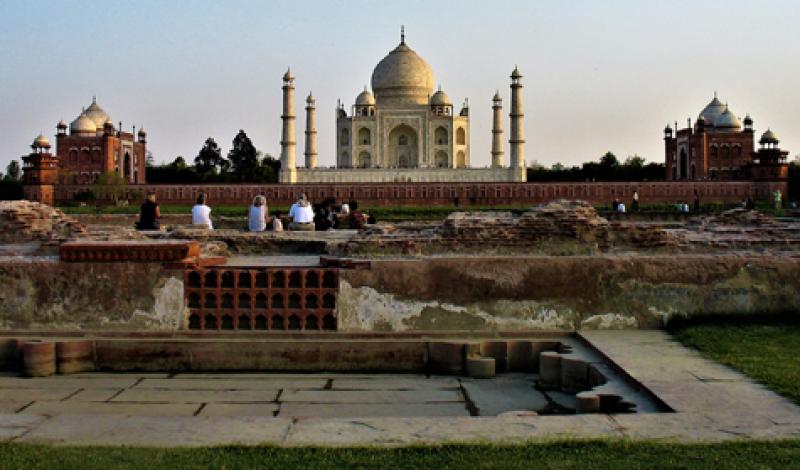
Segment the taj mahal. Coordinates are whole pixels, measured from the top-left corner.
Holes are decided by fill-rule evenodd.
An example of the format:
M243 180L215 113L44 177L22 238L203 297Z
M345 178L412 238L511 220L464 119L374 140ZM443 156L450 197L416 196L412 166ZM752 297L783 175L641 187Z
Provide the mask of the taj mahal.
M456 113L452 100L441 87L435 90L435 75L430 65L405 43L405 30L401 29L401 43L377 64L371 76L371 91L365 87L348 111L340 100L336 107L336 168L322 168L317 165L316 101L310 93L305 100L306 119L304 165L298 166L296 151L295 106L295 78L289 69L283 77L283 100L280 183L431 182L521 182L526 180L524 125L521 74L516 66L510 76L510 156L508 166L504 160L502 99L498 91L492 99L493 119L492 129L491 166L486 168L470 168L470 124L468 99Z

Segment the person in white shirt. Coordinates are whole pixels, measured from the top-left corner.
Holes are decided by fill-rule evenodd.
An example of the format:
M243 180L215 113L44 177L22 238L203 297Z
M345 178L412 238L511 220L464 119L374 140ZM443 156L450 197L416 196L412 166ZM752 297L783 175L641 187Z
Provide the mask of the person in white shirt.
M197 198L196 204L192 209L192 225L206 225L210 229L214 229L210 218L211 208L206 205L206 193L200 193Z
M291 206L289 213L290 222L289 227L290 230L314 231L314 222L313 224L314 214L313 209L307 199L305 194L301 194L297 202Z
M620 202L617 209L619 213L624 213L626 212L626 208L624 203Z
M261 232L266 230L268 213L268 208L265 197L261 195L259 195L254 198L249 210L248 223L248 230L254 232Z

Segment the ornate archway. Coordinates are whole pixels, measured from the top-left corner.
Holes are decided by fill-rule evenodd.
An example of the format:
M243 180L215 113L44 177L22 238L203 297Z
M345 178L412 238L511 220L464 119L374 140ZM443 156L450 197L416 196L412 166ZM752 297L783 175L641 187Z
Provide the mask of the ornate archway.
M388 167L415 168L419 166L418 151L418 138L417 131L411 127L405 124L401 124L392 129L389 134L388 143Z

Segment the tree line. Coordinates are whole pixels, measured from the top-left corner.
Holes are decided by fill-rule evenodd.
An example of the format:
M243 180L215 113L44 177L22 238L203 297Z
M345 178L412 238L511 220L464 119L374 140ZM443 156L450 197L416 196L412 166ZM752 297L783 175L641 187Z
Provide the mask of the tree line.
M280 167L280 161L268 154L264 155L256 149L251 140L244 131L240 130L233 139L232 146L226 157L222 155L221 149L212 137L208 137L190 166L182 156L178 156L173 162L161 165L153 165L151 155L147 160L146 177L147 183L274 183L278 181L278 175Z
M23 198L22 171L19 161L13 160L7 165L5 173L0 172L0 200L15 200Z
M661 163L646 163L644 159L637 155L630 156L622 164L613 153L609 151L601 157L599 161L587 161L580 166L567 167L558 162L549 168L535 163L530 166L527 171L527 181L532 182L572 182L595 181L654 181L663 180L665 176L665 165Z

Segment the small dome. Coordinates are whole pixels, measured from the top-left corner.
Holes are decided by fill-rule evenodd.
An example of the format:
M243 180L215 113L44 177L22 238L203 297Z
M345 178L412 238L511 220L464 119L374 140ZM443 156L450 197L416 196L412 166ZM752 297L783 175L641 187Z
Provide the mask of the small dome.
M66 123L62 120L61 119L57 125L57 129L65 129L68 127Z
M712 100L700 113L698 120L704 119L706 123L712 124L716 124L716 120L725 110L727 106L720 102L715 94L714 98Z
M670 125L666 125L664 129L664 133L672 134L672 127Z
M431 105L444 106L448 106L453 105L448 95L439 87L438 91L431 96L430 103Z
M90 118L95 124L97 128L102 128L105 122L111 118L97 103L95 97L90 106L83 113Z
M147 133L143 127L139 129L138 134L140 136L146 136Z
M82 114L70 124L70 133L96 133L97 129L97 126L94 121L85 114Z
M493 101L502 101L502 98L499 93L499 90L498 90L493 97Z
M737 117L731 112L727 106L725 106L725 110L720 114L714 122L714 128L724 129L739 130L742 128L742 124L738 117Z
M747 126L751 126L753 125L753 121L749 114L747 114L743 121L743 123Z
M775 133L769 128L761 137L758 143L765 144L778 144L780 141Z
M44 136L42 132L38 135L33 142L32 147L35 148L50 148L50 144L49 141L46 136Z
M360 106L375 106L375 100L374 96L365 86L364 90L356 96L355 105Z
M283 80L288 82L294 80L295 77L291 74L290 68L287 68L287 70L283 77Z
M312 93L309 93L309 94L306 99L306 103L310 105L312 105L315 103L315 99Z
M523 77L518 69L518 68L516 65L515 68L512 72L511 77L513 79L518 79Z

